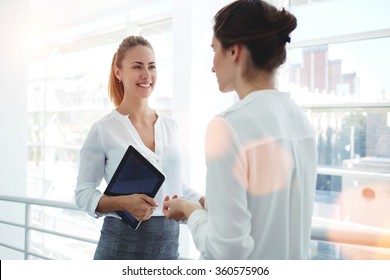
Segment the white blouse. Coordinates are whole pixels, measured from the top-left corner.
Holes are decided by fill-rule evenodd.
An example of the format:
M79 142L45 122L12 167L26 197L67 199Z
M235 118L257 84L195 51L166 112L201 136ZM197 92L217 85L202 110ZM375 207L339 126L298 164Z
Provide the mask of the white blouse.
M309 255L312 212L316 182L316 174L317 158L315 133L305 114L290 98L290 94L269 90L253 92L211 121L206 131L206 161L207 165L206 198L206 210L195 210L189 217L188 224L193 236L195 244L204 259L307 259Z
M155 133L155 153L146 147L140 137L127 115L122 115L115 108L112 112L93 124L86 138L80 153L79 173L77 179L77 184L75 192L75 201L77 206L94 217L107 216L120 217L115 213L98 213L95 211L99 201L103 194L98 188L103 178L108 183L111 179L123 156L129 145L133 145L137 150L165 175L166 179L157 194L155 198L159 206L154 212L152 216L163 216L162 207L164 198L167 194L171 197L175 194L186 197L193 200L199 200L201 195L186 186L182 180L180 146L178 135L178 127L176 122L167 116L159 115L154 127Z

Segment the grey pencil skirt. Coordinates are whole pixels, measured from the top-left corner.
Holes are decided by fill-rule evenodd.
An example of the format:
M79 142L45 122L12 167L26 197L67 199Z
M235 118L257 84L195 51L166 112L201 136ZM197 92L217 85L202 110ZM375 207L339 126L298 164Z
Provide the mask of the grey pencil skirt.
M179 255L178 250L179 224L173 220L169 220L164 216L152 217L148 221L143 221L137 230L133 230L129 227L120 219L113 217L105 217L101 232L101 235L95 252L94 259L98 260L173 260L178 259Z

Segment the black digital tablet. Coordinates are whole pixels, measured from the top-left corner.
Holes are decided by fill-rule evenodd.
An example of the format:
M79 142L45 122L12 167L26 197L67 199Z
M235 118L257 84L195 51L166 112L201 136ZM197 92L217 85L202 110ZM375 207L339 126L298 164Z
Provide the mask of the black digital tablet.
M104 194L112 196L135 194L145 194L153 198L154 198L165 179L165 176L151 163L132 146L129 146L107 187ZM126 211L117 211L116 213L121 217L123 221L129 225L132 229L136 230L139 226L141 222L135 219L131 214Z

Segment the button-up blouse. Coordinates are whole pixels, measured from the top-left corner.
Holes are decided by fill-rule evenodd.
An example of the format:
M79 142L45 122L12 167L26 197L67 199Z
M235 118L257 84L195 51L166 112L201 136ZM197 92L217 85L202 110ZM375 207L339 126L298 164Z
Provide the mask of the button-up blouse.
M305 259L309 258L312 213L316 183L317 154L315 133L304 112L290 98L290 94L269 90L264 90L251 93L211 121L206 132L206 154L207 172L206 179L206 210L196 210L189 217L188 224L193 236L195 244L204 259Z
M129 145L133 145L136 149L158 169L164 174L166 179L157 194L155 199L159 206L154 212L152 216L163 216L162 207L164 198L167 194L171 197L176 194L194 200L199 200L201 195L192 190L183 183L181 161L180 148L177 123L170 117L159 115L154 125L155 139L155 150L154 152L144 145L136 129L132 124L127 115L123 115L114 109L113 111L93 124L87 136L80 152L79 170L75 194L75 201L77 206L94 217L107 216L120 217L115 213L97 213L96 208L104 190L99 188L103 177L107 184L111 179Z

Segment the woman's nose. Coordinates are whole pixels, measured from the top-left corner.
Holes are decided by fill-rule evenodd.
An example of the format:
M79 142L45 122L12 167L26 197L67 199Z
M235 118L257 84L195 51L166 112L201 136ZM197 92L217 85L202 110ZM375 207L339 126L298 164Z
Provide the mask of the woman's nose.
M141 72L142 77L148 78L151 77L150 71L148 69L144 69L146 70L142 71L142 74Z

